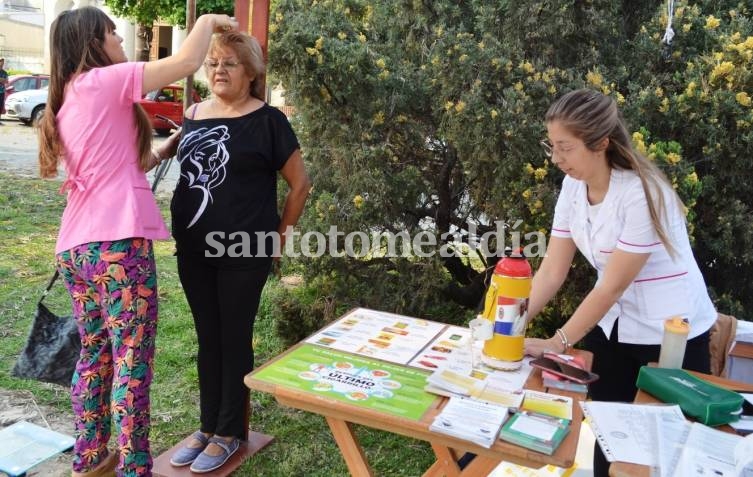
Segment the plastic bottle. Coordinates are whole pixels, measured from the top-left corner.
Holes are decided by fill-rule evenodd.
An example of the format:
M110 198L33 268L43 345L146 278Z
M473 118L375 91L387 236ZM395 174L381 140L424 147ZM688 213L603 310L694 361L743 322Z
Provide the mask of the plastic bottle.
M664 326L664 331L659 360L658 367L678 369L682 367L686 346L687 339L690 329L688 320L678 317L673 317L665 321Z

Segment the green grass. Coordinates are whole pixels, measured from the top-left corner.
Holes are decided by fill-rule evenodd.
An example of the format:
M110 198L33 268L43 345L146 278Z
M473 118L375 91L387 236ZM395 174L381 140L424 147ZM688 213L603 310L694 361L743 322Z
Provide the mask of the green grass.
M55 240L60 217L64 206L64 197L58 194L59 182L18 178L0 173L3 186L0 192L0 321L0 388L32 391L38 402L69 412L70 407L68 390L58 386L13 378L9 372L26 338L40 293L53 271ZM189 310L178 279L171 240L157 243L155 248L159 274L160 312L154 382L152 386L152 419L151 440L154 456L158 455L198 428L198 396L196 362L196 339ZM251 429L274 436L276 441L243 465L236 475L273 476L347 476L348 471L323 417L278 405L270 395L252 392ZM357 426L355 431L377 476L420 476L434 460L429 444L392 434ZM254 347L257 367L284 350L280 341L275 335L269 301L263 296L255 327ZM69 314L70 304L62 285L57 285L45 301L57 314ZM270 279L264 295L278 284ZM160 204L167 218L167 200Z

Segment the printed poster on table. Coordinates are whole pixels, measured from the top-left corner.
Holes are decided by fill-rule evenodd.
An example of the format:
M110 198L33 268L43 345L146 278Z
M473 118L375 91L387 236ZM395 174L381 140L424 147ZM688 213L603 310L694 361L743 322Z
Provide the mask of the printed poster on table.
M347 314L326 328L308 338L306 342L338 350L400 364L406 364L410 361L448 325L416 318L362 308L358 308Z
M413 420L419 420L435 399L435 395L423 391L426 381L427 372L421 370L380 362L367 358L307 344L303 344L283 357L254 373L254 377L259 380L316 394Z
M472 352L470 340L471 338L470 330L467 328L449 325L445 330L417 354L407 365L430 370L435 370L450 362L456 362L460 361L467 364L468 368L472 367Z

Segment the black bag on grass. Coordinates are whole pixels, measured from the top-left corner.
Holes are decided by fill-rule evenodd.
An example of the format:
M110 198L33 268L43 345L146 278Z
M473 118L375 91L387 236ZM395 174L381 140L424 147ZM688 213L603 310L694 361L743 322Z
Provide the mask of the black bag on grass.
M56 384L67 387L71 385L72 376L81 350L81 343L75 319L71 316L58 316L51 312L42 302L60 274L56 271L39 301L27 342L12 370L12 375L17 377L37 380Z

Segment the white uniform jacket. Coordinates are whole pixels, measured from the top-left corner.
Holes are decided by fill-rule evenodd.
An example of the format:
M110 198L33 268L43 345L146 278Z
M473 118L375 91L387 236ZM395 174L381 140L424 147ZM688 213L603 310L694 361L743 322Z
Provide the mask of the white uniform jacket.
M716 311L708 295L704 280L693 256L682 211L668 190L664 191L666 208L664 227L676 251L674 261L661 242L652 224L645 194L639 177L634 171L612 169L608 191L592 224L589 220L586 183L566 176L556 205L552 231L552 237L571 238L580 251L597 271L599 281L602 277L608 260L615 249L636 253L650 253L648 260L633 282L599 322L606 336L610 335L616 320L620 319L618 340L623 343L644 344L661 344L664 320L675 315L689 319L691 338L708 330L716 320Z

